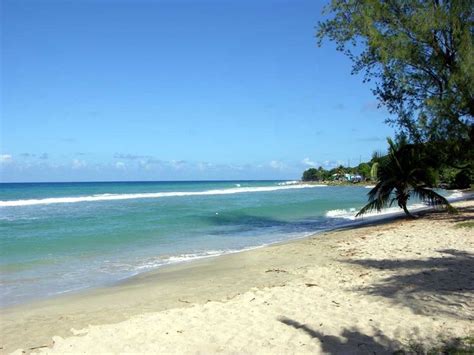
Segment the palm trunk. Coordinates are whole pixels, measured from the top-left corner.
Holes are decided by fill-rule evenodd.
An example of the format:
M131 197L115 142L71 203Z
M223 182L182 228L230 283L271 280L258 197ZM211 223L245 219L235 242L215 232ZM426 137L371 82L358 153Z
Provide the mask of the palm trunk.
M406 203L402 203L404 202L400 203L401 206L408 218L410 218L414 219L415 217L415 216L411 214L407 208Z
M397 191L397 201L400 208L402 208L406 215L410 218L415 218L409 211L407 208L407 203L409 198L409 194L405 192L408 189L404 188L398 188Z

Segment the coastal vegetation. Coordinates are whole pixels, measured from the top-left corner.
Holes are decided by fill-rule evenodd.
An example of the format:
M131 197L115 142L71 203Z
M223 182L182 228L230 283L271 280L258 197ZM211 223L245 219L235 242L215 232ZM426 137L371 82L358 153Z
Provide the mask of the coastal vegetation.
M333 0L325 10L333 17L319 24L317 35L320 44L325 37L336 43L338 49L348 56L353 62L353 73L364 73L366 81L374 81L373 93L381 104L393 115L386 120L398 127L400 131L416 142L459 142L474 141L474 101L473 97L474 85L473 26L472 28L473 6L471 1L445 0L419 1Z
M377 168L379 158L375 157L369 162L363 162L356 166L352 167L346 167L342 165L331 169L325 169L320 166L317 168L310 168L304 171L302 177L302 181L309 182L309 181L322 182L322 181L327 182L333 181L338 182L349 182L353 183L367 181L376 179L372 179L372 170L376 171L376 166Z
M423 354L432 355L442 354L453 355L465 355L474 353L474 336L468 336L464 337L456 337L445 339L443 339L441 346L429 347L428 348L424 345L420 343L415 342L411 341L406 349L402 349L397 351L392 354L395 355L403 355L408 354L425 355ZM443 338L446 336L444 334L440 334L440 337Z
M472 20L474 15L473 2L451 0L414 2L363 0L333 0L325 9L330 18L318 24L317 36L320 45L325 38L335 42L337 48L353 61L353 74L363 73L365 82L373 82L373 93L381 106L388 110L389 116L386 121L397 129L396 143L389 141L388 154L372 164L370 178L378 183L368 194L369 204L361 210L359 214L396 202L408 214L405 203L412 194L432 204L449 206L446 201L432 190L441 181L441 186L449 188L468 188L473 180L474 159L474 45Z
M407 203L411 196L417 197L420 200L434 206L445 206L449 211L454 212L455 210L444 197L432 190L436 183L436 171L431 167L429 154L427 155L423 145L419 146L406 143L402 141L395 144L391 139L388 139L389 149L389 153L385 159L383 159L378 170L378 184L368 193L369 203L358 212L357 217L373 210L381 211L385 207L391 206L396 202L408 216L413 217L407 208Z
M363 182L376 183L379 178L379 173L380 165L388 159L389 154L384 155L379 152L374 152L370 161L363 162L356 166L346 166L340 165L337 167L325 170L322 166L309 168L303 172L301 180L307 182L343 183L341 182L352 183ZM473 180L473 169L472 165L467 164L463 167L454 167L449 165L441 160L437 159L437 156L433 154L431 145L418 145L423 148L424 166L428 166L431 172L433 178L432 185L435 187L449 189L466 189L470 188ZM352 181L348 177L360 176L360 180Z
M370 167L367 174L367 169L364 169L365 166L370 166L366 163L362 163L356 167L345 167L341 165L335 168L328 170L321 167L315 168L309 168L303 172L302 181L313 181L317 182L326 181L350 181L349 177L354 176L361 176L362 180L366 180L370 174ZM361 165L363 165L361 169Z
M455 228L470 228L474 229L474 221L468 221L466 222L462 222L455 225Z

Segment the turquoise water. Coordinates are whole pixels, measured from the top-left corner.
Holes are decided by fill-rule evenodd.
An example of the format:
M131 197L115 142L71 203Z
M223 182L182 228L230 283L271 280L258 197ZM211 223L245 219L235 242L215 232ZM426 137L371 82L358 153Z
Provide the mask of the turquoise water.
M105 285L163 265L232 252L299 237L353 222L354 211L365 203L368 189L363 187L336 187L299 185L278 181L225 181L221 182L136 182L0 184L0 301L3 306L86 288Z

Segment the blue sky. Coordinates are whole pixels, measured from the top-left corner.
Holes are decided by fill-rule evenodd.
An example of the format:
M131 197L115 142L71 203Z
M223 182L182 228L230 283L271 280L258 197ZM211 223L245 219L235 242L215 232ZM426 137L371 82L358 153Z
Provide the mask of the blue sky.
M303 170L312 165L330 167L340 163L355 165L361 160L369 159L373 150L385 150L385 137L393 135L393 130L384 123L387 113L378 108L368 85L362 83L361 77L350 75L351 63L328 42L318 49L314 36L316 23L321 20L324 1L232 0L183 1L132 0L61 0L3 0L1 14L2 46L0 169L2 181L168 180L207 179L299 179Z

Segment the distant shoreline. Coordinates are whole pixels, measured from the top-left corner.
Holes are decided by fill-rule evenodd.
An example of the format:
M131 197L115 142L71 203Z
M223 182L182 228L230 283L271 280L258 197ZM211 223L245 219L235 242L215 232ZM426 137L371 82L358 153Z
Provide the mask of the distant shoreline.
M340 181L327 180L315 181L306 181L300 180L299 183L304 184L322 184L330 186L356 186L360 187L362 186L371 185L375 186L375 182L370 181L360 182Z

